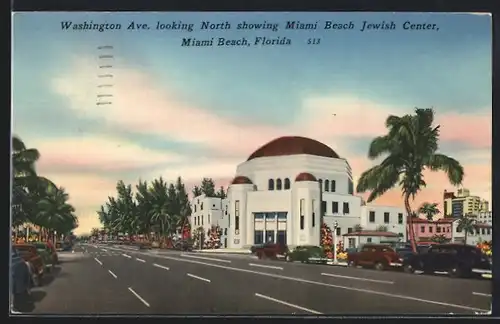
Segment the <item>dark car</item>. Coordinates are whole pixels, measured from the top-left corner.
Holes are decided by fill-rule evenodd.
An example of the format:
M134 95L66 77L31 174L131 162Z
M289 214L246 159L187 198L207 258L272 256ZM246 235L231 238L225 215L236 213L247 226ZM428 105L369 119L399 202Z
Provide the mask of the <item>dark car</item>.
M256 248L255 253L259 259L275 259L284 258L287 253L288 253L288 248L286 245L278 243L265 243L260 247Z
M176 250L185 251L192 251L193 247L192 241L184 240L178 240L173 244L173 248Z
M327 257L322 247L316 246L297 246L296 248L286 254L285 259L290 262L297 261L304 263L314 263L327 264Z
M13 246L11 249L11 274L12 278L11 285L11 304L15 310L20 310L22 307L22 305L29 301L31 293L31 276L29 266Z
M404 272L412 273L417 270L430 274L436 272L447 272L452 277L470 277L474 275L491 275L492 265L490 259L482 253L481 249L471 245L455 244L437 244L429 248L426 253L415 254L404 260L403 266Z
M251 245L250 252L253 254L255 254L257 250L257 249L262 248L264 244L256 244L252 246Z
M391 246L383 244L365 244L360 250L359 252L349 253L348 256L348 265L353 267L357 266L366 267L372 267L378 270L385 270L387 269L401 267L403 260L399 254Z

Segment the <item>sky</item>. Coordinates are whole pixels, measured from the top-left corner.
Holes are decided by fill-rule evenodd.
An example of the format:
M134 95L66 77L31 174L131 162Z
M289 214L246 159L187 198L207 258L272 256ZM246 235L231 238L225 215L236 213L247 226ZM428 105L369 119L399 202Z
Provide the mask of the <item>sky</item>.
M436 112L436 124L441 125L440 152L458 159L465 168L464 186L474 194L491 201L491 16L476 14L358 13L83 13L16 13L13 18L13 133L21 137L28 147L37 148L41 154L36 171L68 190L80 224L77 233L85 233L99 226L96 211L115 190L117 180L135 184L139 179L148 180L161 176L169 182L181 176L190 188L204 177L212 177L218 186L227 186L239 165L258 147L279 136L306 136L327 144L350 163L355 179L375 162L366 158L370 140L386 132L384 123L387 116L411 113L415 107L433 107ZM424 201L442 203L443 190L455 190L442 172L425 172L427 185L411 204L415 209ZM182 37L202 40L212 38L238 39L244 37L252 43L248 46L181 47ZM61 22L122 24L121 30L63 30ZM400 189L396 188L376 200L374 204L403 206ZM237 30L236 25L244 21L251 23L279 23L279 30ZM158 21L164 24L178 22L195 24L194 31L155 30ZM255 37L288 38L292 45L253 46ZM296 21L318 23L318 30L285 30L285 22ZM201 21L228 22L233 26L228 30L199 30ZM397 29L360 31L363 21L373 24L393 21ZM404 22L437 24L435 30L403 30ZM352 21L355 28L350 30L323 30L324 21L346 24ZM127 30L131 22L152 26L150 30ZM321 39L318 45L308 45L308 39ZM113 78L98 78L102 73L113 74ZM113 55L113 59L99 59L100 55ZM114 85L110 88L97 87L104 83ZM97 98L103 94L112 94L111 98ZM109 99L111 105L96 104ZM110 69L98 68L102 65L113 65ZM97 49L111 45L113 49Z

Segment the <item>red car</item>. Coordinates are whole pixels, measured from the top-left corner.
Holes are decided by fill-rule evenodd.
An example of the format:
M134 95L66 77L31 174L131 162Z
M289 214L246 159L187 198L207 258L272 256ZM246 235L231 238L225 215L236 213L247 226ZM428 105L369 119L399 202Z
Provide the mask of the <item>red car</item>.
M277 243L266 243L262 245L255 248L255 253L259 259L275 259L284 258L284 257L288 251L288 247L286 245Z
M45 266L42 259L34 245L24 244L17 244L13 246L18 252L21 257L29 264L32 277L33 286L37 286L41 285L42 278L44 274Z

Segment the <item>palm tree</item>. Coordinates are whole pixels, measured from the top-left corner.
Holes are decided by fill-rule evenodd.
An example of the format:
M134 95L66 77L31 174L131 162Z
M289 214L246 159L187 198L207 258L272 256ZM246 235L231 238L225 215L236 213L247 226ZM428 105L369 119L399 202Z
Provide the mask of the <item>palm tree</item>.
M423 178L423 171L427 169L433 171L445 171L451 184L458 185L462 182L464 174L463 168L458 161L448 156L437 153L439 138L439 126L433 126L434 116L434 109L425 109L415 108L415 115L405 115L401 117L391 115L386 120L387 134L374 138L369 147L368 157L373 160L380 157L385 157L381 163L363 172L357 184L357 192L371 191L367 202L371 202L399 184L403 193L405 208L408 216L412 215L410 202L426 184ZM413 251L416 252L416 246L414 233L412 229L412 218L408 217L410 240Z
M440 211L437 207L438 205L437 203L433 203L425 202L420 206L419 211L419 213L425 215L428 221L433 221L433 217L441 212Z
M459 220L457 226L457 231L464 231L464 245L468 243L467 242L468 234L471 233L472 234L475 228L475 219L472 218L468 215L463 215Z
M97 228L92 228L91 232L91 236L95 241L98 238L99 234L99 229Z

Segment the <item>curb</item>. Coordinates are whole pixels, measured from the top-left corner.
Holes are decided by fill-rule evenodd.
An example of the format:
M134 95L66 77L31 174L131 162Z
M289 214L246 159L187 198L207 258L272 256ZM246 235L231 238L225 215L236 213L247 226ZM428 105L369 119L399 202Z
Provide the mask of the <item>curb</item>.
M340 262L334 263L334 261L329 261L328 260L327 265L334 266L339 266L346 267L348 266L347 262Z

